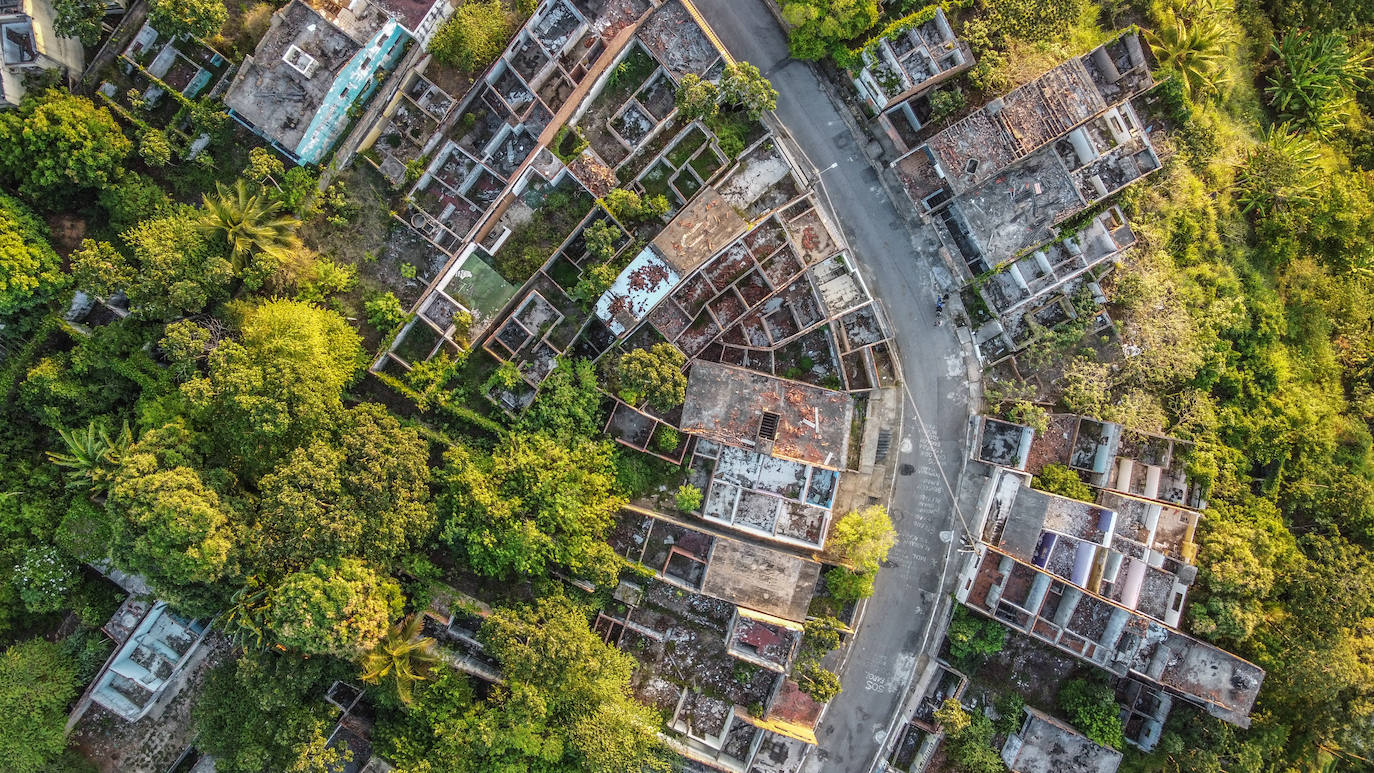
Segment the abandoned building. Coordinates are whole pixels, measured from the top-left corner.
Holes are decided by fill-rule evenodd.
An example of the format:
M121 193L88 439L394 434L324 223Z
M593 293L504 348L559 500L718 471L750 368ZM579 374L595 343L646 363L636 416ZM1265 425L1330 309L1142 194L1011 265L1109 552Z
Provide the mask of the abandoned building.
M914 206L928 217L970 276L978 276L1054 236L1054 228L1072 215L1112 195L1131 182L1161 167L1159 159L1129 100L1153 86L1145 46L1133 30L1083 56L1068 61L976 111L897 159L892 164Z
M149 712L173 682L182 666L188 661L209 628L205 622L185 619L172 612L165 602L150 603L136 600L132 595L121 606L105 629L118 646L94 681L88 695L89 700L107 708L127 721L136 721Z
M1050 417L1047 431L1036 434L1029 453L1027 472L1037 475L1045 464L1062 464L1077 472L1087 483L1101 489L1199 511L1206 509L1205 490L1187 472L1187 460L1192 448L1191 443L1161 435L1135 430L1116 423L1073 414L1055 414Z
M422 25L430 13L394 15L390 6L415 5L397 0L385 8L368 0L355 0L347 5L321 3L319 9L303 0L293 0L273 15L270 28L259 42L254 54L243 61L223 99L231 116L299 164L319 163L330 153L350 123L355 106L365 103L410 45L416 44L415 33L406 24ZM436 13L449 6L445 0L438 0L432 5Z
M860 97L871 111L876 113L879 125L903 153L909 148L909 141L932 117L931 105L923 96L935 86L972 67L975 59L969 46L955 36L943 8L936 5L933 17L921 24L910 24L900 20L892 25L892 31L867 43L860 53L862 68L853 81Z
M821 567L814 561L697 528L655 513L626 509L609 539L614 549L626 559L654 571L655 579L621 583L614 593L615 602L598 614L594 629L640 662L630 685L639 699L669 715L670 743L684 756L718 771L795 770L784 762L799 759L802 747L816 742L813 730L821 708L798 690L788 674L802 637L802 625Z
M824 544L843 471L853 466L854 396L896 382L896 366L878 310L843 243L785 150L762 123L751 123L742 145L727 153L708 125L679 117L672 95L684 74L718 78L726 59L679 0L546 0L467 95L448 95L420 73L408 74L366 135L364 157L392 179L427 157L402 219L447 258L414 306L415 316L372 367L393 377L434 356L474 348L515 367L515 383L489 386L487 396L512 415L529 407L562 356L611 363L623 353L667 342L686 355L686 403L667 411L602 385L609 411L605 433L619 444L682 466L704 497L697 512L656 513L652 500L627 505L609 541L619 554L652 573L620 584L594 624L595 631L640 662L631 683L637 697L669 716L666 737L698 770L795 772L823 711L789 676L823 569L813 556ZM431 613L426 629L455 648L449 664L486 679L494 675L474 639L478 621L451 607ZM596 202L616 186L669 201L666 217L625 222ZM593 266L613 263L620 272L601 296L573 298L577 282ZM613 260L591 252L587 235L591 229L612 235ZM558 219L554 235L531 247L527 226ZM531 254L528 277L505 266L509 249Z
M1185 700L1232 724L1245 727L1264 676L1263 669L1179 631L1188 591L1196 578L1197 530L1205 504L1200 488L1185 474L1187 443L1072 414L1055 414L1044 433L1004 420L981 417L972 454L986 478L970 554L959 574L956 600L1029 636L1112 673L1128 740L1147 751L1154 748L1175 699ZM1085 502L1030 488L1030 478L1049 464L1065 465L1096 489L1096 502Z
M195 41L193 45L179 37L161 32L149 23L145 23L124 50L122 58L125 62L132 62L149 76L147 87L141 91L142 100L151 105L157 104L167 89L172 89L188 100L200 97L217 95L229 85L227 76L231 68L230 60L201 41ZM102 84L101 91L111 97L117 96L115 87L107 82Z
M682 430L699 438L693 453L692 469L706 495L701 514L706 520L769 538L806 547L823 548L839 473L846 465L853 401L849 394L771 377L731 365L699 361L692 365L682 417Z
M1129 521L1114 509L1029 488L1028 475L1000 468L992 476L982 516L982 541L995 549L1122 606L1174 627L1178 627L1186 595L1196 576L1196 568L1186 559L1197 552L1192 540L1198 515L1170 507L1167 519L1161 522L1162 508L1151 508L1142 500L1132 501L1117 497L1109 500L1129 507Z
M79 77L85 65L85 51L79 39L59 37L52 28L56 13L50 0L0 0L0 108L17 106L26 93L24 79L43 71L57 71L63 79Z
M437 245L453 253L460 253L468 240L479 241L493 254L508 231L496 222L530 185L557 184L565 169L544 150L553 138L549 127L557 128L577 105L575 93L585 98L588 88L626 48L628 42L618 28L598 29L597 20L569 0L543 2L501 55L467 94L450 96L418 84L436 98L416 109L402 102L362 145L385 158L398 157L394 148L412 147L390 163L383 160L379 167L389 176L404 175L404 162L427 158L426 169L411 190L409 223ZM543 150L545 174L538 178L528 177L532 159ZM651 6L646 1L628 10L628 20L637 23Z
M1116 773L1123 758L1121 751L1099 745L1063 722L1031 707L1025 707L1022 723L1017 731L1008 735L1001 751L1001 757L1011 773Z
M1141 612L1133 611L992 547L980 544L960 575L955 597L963 604L1014 629L1101 668L1118 677L1127 676L1162 689L1231 724L1246 727L1265 672L1253 664L1171 628Z
M1099 282L1119 263L1124 252L1134 244L1135 238L1119 208L1111 207L1094 218L1082 229L1002 265L974 287L992 317L982 324L975 322L973 334L979 356L985 362L994 362L1023 349L1044 333L1085 317L1099 317L1088 322L1090 331L1110 326L1110 320L1100 308L1106 299Z
M1034 430L1030 427L987 416L978 416L976 437L972 447L973 451L972 458L982 463L1024 471L1027 463L1035 434Z
M885 771L924 771L943 740L944 736L935 717L935 712L949 699L961 700L969 685L969 677L937 657L926 660L923 668L913 681L919 691L919 697L913 700L914 707L909 720L896 731L896 739L890 748Z

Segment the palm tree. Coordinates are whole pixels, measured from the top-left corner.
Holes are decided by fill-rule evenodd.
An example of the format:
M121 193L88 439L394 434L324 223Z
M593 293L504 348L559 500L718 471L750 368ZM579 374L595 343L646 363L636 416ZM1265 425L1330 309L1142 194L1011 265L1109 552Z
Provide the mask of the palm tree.
M1188 97L1195 100L1221 93L1227 84L1226 63L1227 31L1210 2L1204 2L1187 13L1169 13L1157 31L1146 31L1147 38L1162 69L1172 71L1180 80Z
M412 686L415 682L427 679L429 671L439 658L433 653L434 639L423 635L423 615L415 614L396 623L378 645L363 656L361 664L363 668L361 678L365 683L376 684L389 677L394 680L397 694L402 703L409 705L412 700Z
M241 271L246 265L250 256L256 252L276 254L287 251L296 244L295 232L300 222L295 216L280 213L278 204L260 192L251 193L241 177L230 188L216 182L216 196L203 195L204 212L201 224L202 231L210 235L221 234L230 248L232 262L236 271Z
M1243 213L1266 216L1278 211L1300 209L1310 204L1315 198L1321 179L1322 172L1319 166L1320 151L1310 139L1296 132L1287 123L1268 127L1261 140L1249 151L1245 163L1239 168L1237 176L1238 199Z
M88 484L92 490L103 489L109 486L108 469L118 465L120 459L132 442L132 435L127 421L118 436L112 439L107 430L91 421L85 429L57 430L67 451L47 451L48 457L57 466L65 468L72 485Z
M1368 48L1353 48L1341 33L1293 31L1271 46L1279 61L1269 77L1265 92L1282 121L1290 123L1296 128L1325 137L1345 123L1352 103L1351 96L1361 88L1368 86L1371 60Z
M265 648L266 629L261 620L265 608L264 603L270 588L255 576L250 576L242 588L235 592L231 599L231 606L215 618L211 624L220 628L230 640L243 649L261 650Z

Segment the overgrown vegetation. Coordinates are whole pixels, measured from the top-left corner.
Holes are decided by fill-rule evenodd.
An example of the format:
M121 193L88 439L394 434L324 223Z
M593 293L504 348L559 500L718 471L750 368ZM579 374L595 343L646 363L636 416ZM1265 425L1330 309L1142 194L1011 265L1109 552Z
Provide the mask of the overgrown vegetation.
M1095 350L1074 341L1050 358L1058 407L1193 441L1186 471L1205 488L1209 505L1200 533L1199 574L1184 625L1188 630L1257 663L1268 671L1250 730L1240 731L1179 707L1155 754L1126 753L1131 770L1358 770L1366 765L1372 683L1362 676L1372 663L1365 634L1374 618L1367 588L1374 586L1374 459L1371 455L1369 259L1374 253L1374 179L1370 173L1370 92L1362 43L1371 32L1368 9L1297 1L1260 4L1130 3L1113 5L1103 16L1142 21L1162 66L1154 116L1169 126L1155 141L1172 153L1162 171L1127 191L1121 200L1138 243L1110 284L1110 311L1134 356L1101 363ZM1098 7L1074 3L999 4L961 22L988 71L970 78L979 88L1000 88L1017 79L1010 60L987 56L988 47L1019 55L1028 40L1043 39L1050 51L1083 51L1106 32L1088 22ZM1091 497L1067 472L1046 468L1035 484L1070 496Z
M475 73L485 68L501 54L513 30L512 22L500 0L465 0L435 33L428 50L439 61L468 73Z

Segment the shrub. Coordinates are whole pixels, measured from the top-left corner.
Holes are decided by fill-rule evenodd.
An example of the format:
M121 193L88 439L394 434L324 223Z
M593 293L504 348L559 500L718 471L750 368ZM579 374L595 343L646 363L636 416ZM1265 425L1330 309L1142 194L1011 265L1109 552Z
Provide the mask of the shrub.
M1105 684L1080 678L1068 681L1061 687L1058 697L1059 706L1069 717L1072 724L1086 736L1098 744L1118 749L1122 748L1124 743L1124 733L1118 705L1113 690Z
M679 510L686 512L693 512L699 509L703 500L703 494L701 490L692 484L683 484L677 491L675 495L675 502Z
M745 142L750 129L750 123L747 118L742 112L735 110L721 112L707 120L707 124L717 139L717 144L722 152L731 160L738 158L745 148Z
M142 132L139 138L139 154L146 164L151 167L161 167L166 165L170 162L172 155L172 147L165 132L151 128Z
M963 92L957 88L940 89L930 96L929 102L932 113L932 121L941 119L957 112L965 106L966 102Z
M27 550L23 559L16 568L14 579L20 596L28 610L34 613L54 612L62 608L75 578L73 567L59 555L55 547L48 546L36 546Z
M611 223L604 220L598 220L586 228L583 234L583 238L589 255L599 261L608 261L614 256L616 249L616 243L622 232Z
M1006 735L1016 731L1022 723L1024 709L1026 704L1025 700L1019 693L1007 692L998 697L994 704L1000 717L995 724L996 732Z
M1269 76L1265 93L1278 114L1280 121L1289 123L1298 129L1326 136L1343 124L1353 108L1353 95L1357 89L1369 85L1370 56L1367 51L1352 48L1341 33L1333 32L1291 31L1272 46L1279 62Z
M500 0L470 0L461 5L457 10L438 30L431 41L429 51L441 62L457 68L465 72L475 72L483 69L500 55L511 32L511 26Z
M375 295L364 302L364 310L367 321L375 330L384 334L394 330L407 320L407 315L398 298L392 292L388 291Z
M1050 464L1041 469L1040 474L1035 476L1032 482L1033 488L1062 496L1087 502L1092 502L1095 498L1093 489L1081 480L1076 472L1062 464Z
M602 264L592 266L584 272L570 294L573 299L588 307L595 303L613 284L618 274L608 265Z
M952 620L947 632L947 640L952 658L957 661L965 662L997 653L1003 649L1008 630L996 622L982 617L961 606L955 606Z
M655 435L655 446L662 453L666 454L671 453L677 449L681 442L681 437L679 431L664 424Z
M830 595L836 600L846 604L856 602L861 599L871 597L874 591L875 571L852 571L842 567L838 567L827 572L825 576L825 583Z

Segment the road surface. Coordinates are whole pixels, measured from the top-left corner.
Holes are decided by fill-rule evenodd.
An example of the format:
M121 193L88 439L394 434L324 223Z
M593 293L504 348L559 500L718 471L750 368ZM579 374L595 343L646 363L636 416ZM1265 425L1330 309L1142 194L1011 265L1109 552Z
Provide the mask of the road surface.
M968 413L967 369L952 325L934 326L936 236L928 231L913 236L903 224L842 114L833 106L810 64L789 58L784 33L762 0L694 0L732 56L756 64L779 92L777 115L818 170L830 206L862 268L867 285L884 305L899 349L908 397L899 462L891 512L900 537L878 579L842 675L843 692L831 703L817 732L820 745L808 759L807 772L862 773L873 765L902 700L935 607L955 516L950 492L961 466Z

